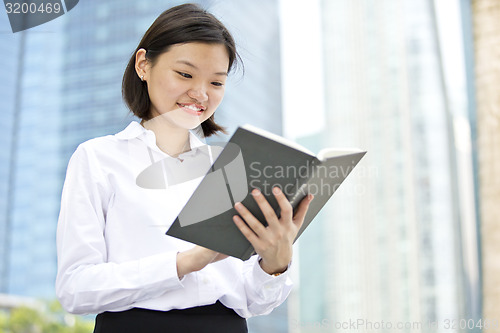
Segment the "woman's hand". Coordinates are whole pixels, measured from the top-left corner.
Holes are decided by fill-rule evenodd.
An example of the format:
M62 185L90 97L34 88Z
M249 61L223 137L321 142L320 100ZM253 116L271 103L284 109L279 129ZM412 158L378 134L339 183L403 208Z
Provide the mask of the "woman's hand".
M222 260L228 257L228 256L200 246L196 246L188 250L177 254L177 269L179 280L185 275L192 272L200 270L209 264Z
M275 187L273 193L281 209L281 217L278 219L273 209L263 195L256 188L251 192L266 219L268 226L266 227L250 213L250 211L240 203L235 203L235 208L242 217L235 215L233 219L238 228L253 246L262 259L260 263L262 268L266 273L271 274L284 272L287 268L292 258L292 245L303 222L310 203L314 197L310 194L305 197L300 203L296 213L293 216L293 209L290 203L280 189Z

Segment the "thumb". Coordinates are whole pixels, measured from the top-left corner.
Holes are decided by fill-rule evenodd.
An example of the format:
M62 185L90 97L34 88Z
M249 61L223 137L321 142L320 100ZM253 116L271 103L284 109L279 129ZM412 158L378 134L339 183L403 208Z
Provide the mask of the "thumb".
M298 209L295 214L293 218L293 222L298 226L296 227L301 227L302 224L311 202L314 198L313 194L309 194L304 198L303 198L298 207Z

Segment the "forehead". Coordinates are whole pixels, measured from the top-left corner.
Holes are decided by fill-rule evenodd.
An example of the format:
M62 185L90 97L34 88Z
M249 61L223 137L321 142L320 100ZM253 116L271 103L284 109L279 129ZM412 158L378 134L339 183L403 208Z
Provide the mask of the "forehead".
M188 63L194 65L197 69L204 70L213 70L216 72L227 71L229 63L229 54L224 44L215 44L192 42L193 43L176 44L169 47L169 49L158 57L158 62L165 64L163 65L184 64Z

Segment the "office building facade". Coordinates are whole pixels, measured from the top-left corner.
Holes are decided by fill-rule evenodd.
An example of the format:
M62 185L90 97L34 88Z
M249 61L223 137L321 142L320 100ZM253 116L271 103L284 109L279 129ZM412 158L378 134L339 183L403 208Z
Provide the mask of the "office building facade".
M476 232L475 201L463 191L473 189L464 187L459 175L469 180L473 178L472 172L460 174L464 167L458 163L456 123L465 104L450 103L450 89L455 89L445 76L436 11L433 2L411 1L325 1L321 3L325 93L325 125L323 129L299 140L316 151L323 146L346 147L360 147L368 152L358 167L336 193L327 207L300 239L300 287L289 307L298 315L290 321L292 332L327 332L343 329L345 325L360 331L389 331L402 324L398 331L417 332L436 332L442 330L447 321L470 317L468 289L472 286L477 298L479 269L477 243L464 243L464 232ZM470 136L464 135L460 139L470 143ZM472 215L464 212L463 205L467 206ZM465 260L467 256L472 260L469 267Z

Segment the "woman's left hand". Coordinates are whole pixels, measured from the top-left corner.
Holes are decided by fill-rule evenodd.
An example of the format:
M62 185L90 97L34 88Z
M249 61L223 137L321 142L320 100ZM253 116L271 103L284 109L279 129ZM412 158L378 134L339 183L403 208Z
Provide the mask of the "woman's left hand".
M314 197L310 194L301 201L294 216L293 209L290 203L284 194L279 188L275 187L273 193L281 209L281 215L279 219L273 209L259 190L255 189L251 192L266 219L268 226L266 227L245 207L240 203L235 203L235 208L242 217L235 215L233 219L238 228L253 246L262 259L260 263L262 268L266 273L271 274L284 272L287 268L292 258L292 246L297 234L301 227L310 203Z

